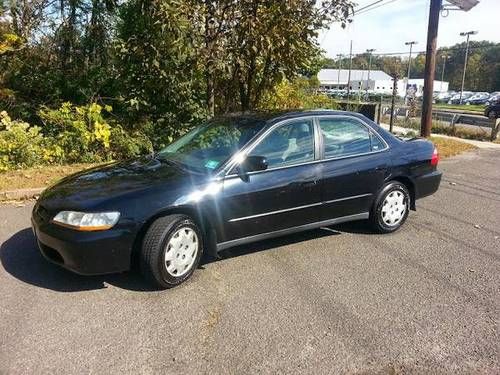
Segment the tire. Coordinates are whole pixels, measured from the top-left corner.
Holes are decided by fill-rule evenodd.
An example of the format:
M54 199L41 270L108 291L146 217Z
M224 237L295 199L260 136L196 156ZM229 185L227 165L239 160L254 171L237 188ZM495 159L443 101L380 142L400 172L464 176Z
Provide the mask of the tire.
M487 117L494 120L495 119L497 118L497 115L495 111L494 110L490 110Z
M384 185L381 189L375 201L370 214L370 221L374 230L380 233L390 233L395 231L403 225L409 214L411 200L409 192L405 185L395 180Z
M143 240L140 257L140 264L141 272L147 280L160 289L166 289L174 287L186 281L193 273L198 266L203 252L203 240L201 231L192 219L184 215L175 214L159 218L153 222L147 231Z

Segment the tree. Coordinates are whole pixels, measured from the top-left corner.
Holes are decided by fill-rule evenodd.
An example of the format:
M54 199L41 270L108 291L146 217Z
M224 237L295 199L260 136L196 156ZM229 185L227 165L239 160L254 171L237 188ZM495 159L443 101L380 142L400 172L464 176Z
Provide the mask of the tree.
M205 117L204 92L202 84L203 73L198 64L196 47L200 41L192 22L192 9L187 3L174 1L131 0L120 8L117 26L117 37L115 49L117 74L116 78L120 83L119 94L122 102L126 105L127 115L135 124L153 121L157 130L161 129L166 138L157 141L157 145L167 142L167 138L183 130L197 119Z
M234 30L228 43L229 60L231 64L230 70L236 82L241 110L245 111L256 107L262 95L266 90L270 90L285 78L292 80L301 72L309 72L315 67L320 55L320 51L317 41L318 30L326 26L328 22L336 21L345 22L353 5L347 0L322 1L319 5L315 1L305 0L299 0L270 2L262 0L243 0L238 2L238 10L235 14Z

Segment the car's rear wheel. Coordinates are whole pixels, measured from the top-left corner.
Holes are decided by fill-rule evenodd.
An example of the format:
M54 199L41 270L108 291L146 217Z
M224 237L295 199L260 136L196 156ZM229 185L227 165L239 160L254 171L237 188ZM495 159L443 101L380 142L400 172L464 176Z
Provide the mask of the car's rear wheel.
M193 220L191 220L188 216L175 214L159 218L153 222L147 231L143 240L141 252L141 271L144 277L160 288L170 288L178 285L187 280L192 274L197 267L200 261L203 249L203 241L201 232Z
M400 228L406 220L408 216L410 207L410 195L406 186L402 183L394 181L384 185L375 201L374 205L370 214L370 220L374 229L379 232L384 233L388 233L393 232Z

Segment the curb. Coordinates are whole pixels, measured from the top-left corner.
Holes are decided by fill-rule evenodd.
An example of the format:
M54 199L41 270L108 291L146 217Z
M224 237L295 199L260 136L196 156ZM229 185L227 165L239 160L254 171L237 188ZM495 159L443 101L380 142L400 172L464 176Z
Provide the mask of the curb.
M40 188L20 189L16 190L6 191L0 191L0 202L4 201L21 200L31 199L37 197L46 187L42 187Z

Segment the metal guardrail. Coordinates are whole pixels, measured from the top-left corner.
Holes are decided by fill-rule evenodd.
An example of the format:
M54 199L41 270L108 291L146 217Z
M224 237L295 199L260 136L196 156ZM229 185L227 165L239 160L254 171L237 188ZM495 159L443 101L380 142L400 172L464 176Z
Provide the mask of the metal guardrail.
M475 115L467 113L463 113L455 111L443 110L437 110L433 112L433 118L440 121L450 122L450 124L463 124L490 128L495 125L495 121L481 115Z
M432 116L433 120L441 121L449 124L449 126L454 127L458 124L491 129L490 138L491 140L495 140L499 131L500 119L494 120L479 114L473 114L469 111L465 113L458 110L437 109L432 111ZM410 109L406 106L397 106L394 111L394 115L396 116L408 118L410 114ZM390 106L382 106L382 113L385 115L390 115L391 110ZM420 108L415 115L415 117L420 116Z

